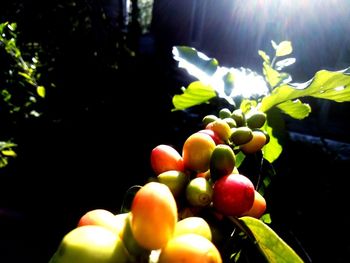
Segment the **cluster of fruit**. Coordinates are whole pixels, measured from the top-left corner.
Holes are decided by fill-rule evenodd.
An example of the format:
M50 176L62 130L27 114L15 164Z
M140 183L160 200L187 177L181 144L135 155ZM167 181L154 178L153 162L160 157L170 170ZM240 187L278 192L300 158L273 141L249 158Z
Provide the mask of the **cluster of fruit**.
M132 200L129 212L115 214L103 209L91 210L81 217L75 229L65 235L50 262L55 263L77 262L85 263L154 262L160 263L173 262L215 262L219 263L223 261L219 248L213 240L212 226L201 215L203 211L209 211L219 220L226 216L231 217L251 216L259 219L266 210L266 202L263 196L258 192L250 179L239 172L236 166L236 152L242 150L246 155L260 150L267 142L266 134L258 130L265 124L266 116L262 113L244 114L239 109L232 112L226 109L221 109L218 116L210 115L203 118L204 128L188 136L183 145L181 154L171 145L161 144L153 148L150 155L150 163L155 175L151 177L149 181L138 189Z
M188 136L183 145L181 154L171 145L160 144L151 151L151 162L152 168L156 175L155 180L168 186L176 199L179 209L180 218L190 215L196 215L197 211L209 208L216 213L225 216L251 216L259 219L266 210L266 202L263 196L256 190L254 185L248 177L239 173L236 163L236 153L241 150L246 154L251 154L260 150L268 142L266 133L260 129L266 121L266 114L253 109L245 115L239 108L231 112L228 108L220 109L218 116L209 114L203 118L204 128Z
M207 129L213 129L213 126L219 126L214 128L220 136L220 138L215 138L216 143L224 143L229 145L233 148L239 150L246 154L251 154L260 150L263 146L269 142L269 135L265 131L261 129L264 125L266 121L266 113L253 108L246 112L243 112L242 109L236 109L231 112L228 108L223 108L219 111L218 116L212 114L204 116L203 122Z
M203 262L222 263L221 254L212 241L212 233L209 225L202 217L192 216L179 220L176 201L170 189L164 184L157 182L148 182L137 191L133 199L131 208L129 212L115 214L105 209L96 209L86 212L79 220L76 227L64 236L57 250L51 258L50 263L70 263L74 262L85 263L148 263Z

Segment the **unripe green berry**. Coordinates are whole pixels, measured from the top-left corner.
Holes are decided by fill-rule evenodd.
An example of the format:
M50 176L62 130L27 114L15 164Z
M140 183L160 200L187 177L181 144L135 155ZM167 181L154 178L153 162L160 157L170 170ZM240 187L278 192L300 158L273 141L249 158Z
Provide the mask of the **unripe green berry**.
M241 145L246 143L250 141L253 137L252 131L249 127L243 126L241 127L239 127L233 130L231 136L230 135L230 140L236 145Z
M246 122L248 127L252 129L259 128L261 128L264 124L266 120L266 115L264 112L260 111L255 111L249 112L246 116Z
M186 198L189 204L193 206L199 207L203 207L207 206L211 203L212 199L213 190L212 189L212 184L207 180L203 177L196 177L189 182L186 188Z
M231 118L234 119L237 125L237 127L240 127L245 125L245 116L242 110L241 109L237 109L233 111L231 115Z
M237 127L237 125L234 119L230 117L225 118L223 119L227 124L228 122L228 124L230 127L231 128Z
M227 118L231 116L231 111L227 108L222 108L219 112L219 118L220 118L222 119Z
M218 117L212 114L211 114L204 116L202 120L202 122L204 125L205 126L210 123L218 119Z

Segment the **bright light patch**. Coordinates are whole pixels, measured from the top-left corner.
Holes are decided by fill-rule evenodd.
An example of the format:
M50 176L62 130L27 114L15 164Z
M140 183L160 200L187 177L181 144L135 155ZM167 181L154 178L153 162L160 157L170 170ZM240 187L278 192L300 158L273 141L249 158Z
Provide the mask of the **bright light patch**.
M230 102L234 97L241 96L244 98L250 98L254 96L263 96L268 94L269 90L267 85L263 77L252 71L248 69L242 68L230 68L220 67L215 73L210 80L209 84L217 91L219 97L224 98ZM225 92L225 84L223 80L223 76L228 72L232 72L234 80L232 86L231 93L227 95Z
M339 86L333 89L336 91L341 91L345 89L345 86Z
M268 94L269 90L263 77L250 69L244 68L236 68L218 67L214 73L209 75L203 69L181 57L178 49L174 48L172 52L173 52L174 59L178 61L178 66L187 70L189 74L195 77L205 85L209 85L217 92L218 96L227 100L230 104L234 104L233 98L237 96L241 96L244 98L250 98L254 96L263 96ZM211 59L203 53L197 51L198 57L205 61L210 61ZM225 81L225 77L229 72L233 77L233 82Z
M196 66L184 60L180 60L178 65L181 67L186 68L186 69L189 73L190 74L194 76L205 83L209 83L210 76Z
M199 80L207 84L212 82L210 80L212 77L207 74L207 73L196 66L196 65L189 62L185 59L182 59L179 55L178 49L173 49L173 51L174 59L179 61L178 66L181 68L185 68L188 72L191 75L195 77ZM197 54L201 59L209 61L211 59L203 53L197 51Z

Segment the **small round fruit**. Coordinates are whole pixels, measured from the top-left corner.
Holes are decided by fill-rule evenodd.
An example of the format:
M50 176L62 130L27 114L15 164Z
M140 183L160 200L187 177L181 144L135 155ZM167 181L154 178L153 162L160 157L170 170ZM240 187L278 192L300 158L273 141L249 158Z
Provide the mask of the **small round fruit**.
M241 216L251 208L253 204L254 200L255 191L254 186L250 179L244 175L238 174L231 174L222 177L216 181L213 187L213 194L212 199L214 208L220 213L224 215L231 216Z
M253 129L253 131L257 131L263 133L265 135L266 139L266 140L265 144L269 143L270 139L270 136L268 132L264 130L260 129Z
M241 109L237 109L232 112L231 117L232 118L234 119L237 125L237 127L240 127L245 125L245 116L242 110Z
M160 144L152 149L150 158L151 164L151 166L153 170L157 175L161 173L166 171L173 170L184 171L184 168L183 159L181 155L176 149L169 145L164 144Z
M251 129L249 127L243 126L242 127L234 128L233 127L232 132L230 136L230 140L236 145L241 145L247 143L253 138L253 134Z
M159 256L158 263L180 263L178 262L187 263L222 263L222 258L220 253L216 246L210 241L206 238L200 235L196 234L185 234L176 236L170 240L167 244L161 251Z
M211 155L216 145L212 137L207 134L196 132L188 137L184 143L182 153L183 160L185 168L197 172L206 172L209 168L209 164Z
M231 174L235 166L236 160L235 154L233 150L229 145L225 144L220 144L215 147L215 148L211 156L210 163L210 171L211 177L214 181L221 177L225 175Z
M222 119L224 119L230 117L231 117L231 111L227 108L224 108L220 109L219 113L219 117Z
M237 125L234 119L230 117L222 119L229 124L227 125L231 126L229 127L232 128L237 127Z
M105 209L94 209L88 211L80 217L80 218L77 225L78 227L88 225L98 225L106 228L114 232L115 233L119 232L122 227L123 227L116 219L115 215L111 212Z
M213 130L223 141L227 141L229 138L231 134L231 128L228 123L224 120L219 118L219 119L216 120L208 124L205 128L208 129Z
M169 188L164 184L157 182L149 182L144 185L137 191L132 202L131 209L131 227L133 235L139 244L143 247L150 250L162 248L169 240L173 235L176 223L178 219L177 215L177 205L174 197Z
M246 122L248 127L252 129L257 128L261 128L264 124L266 120L266 113L265 113L261 111L254 110L246 114Z
M193 206L202 207L208 206L211 203L213 191L211 183L203 177L196 177L191 180L188 184L186 188L186 198L189 204Z
M174 236L179 236L179 235L191 233L200 235L206 238L211 241L212 237L211 229L209 225L205 219L201 217L197 216L190 216L192 217L187 217L177 222L176 226L175 227Z
M218 117L212 114L211 114L204 116L202 120L202 122L204 125L205 126L211 122L216 121L214 120L218 119Z
M267 205L266 202L265 198L257 191L255 191L255 196L253 205L250 210L249 210L242 215L246 216L250 216L258 219L263 215L266 210Z
M85 263L125 263L130 261L130 256L125 247L121 239L111 231L101 226L95 225L83 225L85 226L78 227L72 230L65 235L61 241L56 251L49 262L52 263L70 263L74 262Z
M224 142L213 130L207 129L203 129L198 131L200 133L204 133L209 135L214 141L216 145L219 144L225 143Z
M183 172L174 170L169 170L171 171L166 171L162 173L160 173L157 177L158 182L162 183L168 186L175 198L177 198L185 189L189 181L189 176Z
M240 145L240 149L246 154L251 154L255 153L263 148L263 147L266 143L266 138L265 134L259 131L252 131L252 135L253 135L252 139L248 142L244 144Z

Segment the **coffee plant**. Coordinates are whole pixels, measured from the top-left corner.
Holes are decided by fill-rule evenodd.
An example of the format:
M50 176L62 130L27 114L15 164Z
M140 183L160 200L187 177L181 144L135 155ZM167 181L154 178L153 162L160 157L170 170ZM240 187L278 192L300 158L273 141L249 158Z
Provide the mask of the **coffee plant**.
M292 53L292 44L288 40L277 44L271 41L275 52L272 58L260 49L259 54L263 61L262 74L243 68L232 68L220 67L216 58L211 58L191 47L183 46L174 46L173 51L174 59L179 62L179 67L187 69L188 73L197 79L189 84L187 88L182 88L182 94L173 95L174 111L187 111L192 107L210 103L216 98L224 99L225 104L219 104L215 111L202 116L197 130L189 132L180 146L159 143L151 150L149 158L153 174L144 185L132 185L125 195L121 209L115 214L100 208L89 211L81 217L75 229L65 235L49 263L58 263L78 261L83 263L150 262L217 262L303 262L302 257L275 232L270 225L272 221L268 210L269 204L264 196L273 177L277 175L272 164L278 159L284 148L275 132L276 124L271 116L277 112L300 120L305 118L311 113L311 106L302 100L308 96L340 102L350 101L349 83L350 84L349 68L338 71L321 70L309 81L299 84L293 83L290 75L282 70L293 63L296 59L285 57ZM249 173L243 168L247 162L256 166L255 174ZM97 242L99 237L104 237L104 242Z

